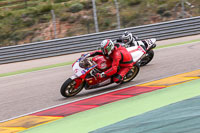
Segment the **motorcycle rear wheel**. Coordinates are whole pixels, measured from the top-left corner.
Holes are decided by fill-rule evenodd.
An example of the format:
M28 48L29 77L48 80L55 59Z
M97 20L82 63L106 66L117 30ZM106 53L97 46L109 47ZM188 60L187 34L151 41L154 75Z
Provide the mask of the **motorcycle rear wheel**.
M83 88L84 86L84 82L81 83L78 87L79 88L74 88L76 83L75 81L70 78L66 80L61 87L60 92L62 96L66 97L70 97L74 96L80 92Z
M122 83L124 83L128 82L132 80L136 77L140 70L140 67L138 63L136 63L129 71L124 77Z
M145 66L146 65L153 59L154 55L154 52L151 48L151 50L147 52L147 56L146 56L143 58L142 58L140 62L139 61L140 66Z

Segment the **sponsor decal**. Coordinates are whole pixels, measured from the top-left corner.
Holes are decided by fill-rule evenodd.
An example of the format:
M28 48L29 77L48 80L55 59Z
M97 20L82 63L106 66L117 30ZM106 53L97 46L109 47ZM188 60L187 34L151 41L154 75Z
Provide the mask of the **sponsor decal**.
M96 66L98 66L96 64L90 67L85 69L87 71Z
M94 81L90 80L89 83L90 84Z
M83 74L87 73L83 70L80 72Z

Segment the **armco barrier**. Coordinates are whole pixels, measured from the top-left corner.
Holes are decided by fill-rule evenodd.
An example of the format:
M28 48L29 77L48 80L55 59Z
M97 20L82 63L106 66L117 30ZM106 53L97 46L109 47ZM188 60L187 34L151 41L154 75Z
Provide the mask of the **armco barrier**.
M88 51L96 49L97 47L103 39L107 38L111 39L115 39L122 35L123 32L127 30L128 31L133 33L141 39L150 38L154 37L158 40L162 40L167 39L179 37L191 35L200 34L200 17L192 17L194 18L190 18L178 20L159 23L153 24L134 27L124 29L101 32L97 33L65 38L39 42L35 43L31 43L22 45L11 46L7 47L1 47L0 50L0 64L10 63L15 62L28 60L55 56L75 53Z

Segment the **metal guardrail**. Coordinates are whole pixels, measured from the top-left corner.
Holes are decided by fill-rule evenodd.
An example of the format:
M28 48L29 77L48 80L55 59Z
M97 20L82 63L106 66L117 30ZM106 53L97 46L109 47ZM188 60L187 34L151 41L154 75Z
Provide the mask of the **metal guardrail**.
M106 38L112 39L116 39L120 36L121 36L123 32L127 30L137 36L141 39L150 38L157 38L157 40L161 40L179 37L191 35L200 34L200 17L192 17L194 18L190 18L178 20L159 23L153 24L134 27L117 30L102 32L91 34L84 35L53 40L27 44L5 47L1 47L0 50L0 64L10 63L15 62L28 60L49 57L63 55L75 53L88 51L95 50L102 40Z

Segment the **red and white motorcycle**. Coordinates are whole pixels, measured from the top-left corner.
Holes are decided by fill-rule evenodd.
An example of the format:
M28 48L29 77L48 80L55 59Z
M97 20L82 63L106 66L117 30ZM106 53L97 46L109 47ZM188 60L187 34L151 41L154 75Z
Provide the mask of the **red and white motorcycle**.
M132 47L143 46L147 47L146 50L146 54L142 56L142 57L138 62L140 66L144 66L148 64L153 58L154 56L154 52L153 50L156 46L155 41L156 43L156 39L154 38L150 38L152 39L147 39L134 41L135 46L130 46L122 43L122 47L123 46L127 48Z
M105 71L109 69L111 66L111 61L106 58L106 57L102 55L98 55L93 57L84 58L88 55L86 54L77 59L74 63L73 62L72 68L74 72L74 75L69 78L65 81L61 87L60 92L62 96L67 97L71 97L76 95L84 88L87 90L97 88L113 83L112 81L112 77L109 77L100 79L96 77L96 73L100 73ZM127 49L131 54L133 58L134 64L131 70L127 73L123 79L122 83L125 83L130 81L134 79L137 75L140 69L140 67L139 63L141 63L141 59L145 58L147 53L140 45L137 45L132 47L128 47ZM150 49L152 49L152 47L155 47L155 43L156 39L149 39L145 41L147 41L148 47ZM144 42L138 42L138 44Z

